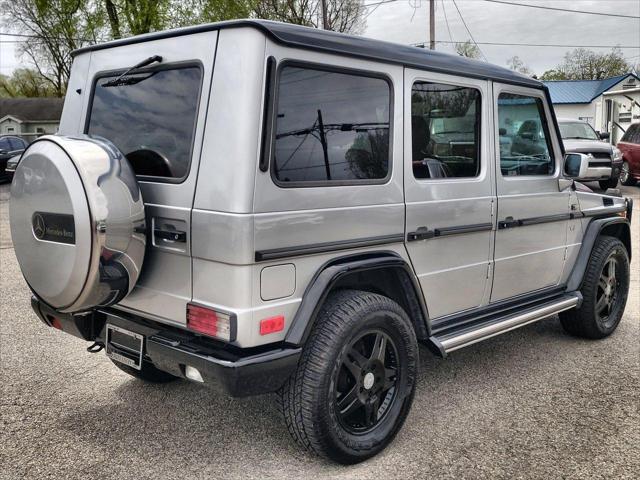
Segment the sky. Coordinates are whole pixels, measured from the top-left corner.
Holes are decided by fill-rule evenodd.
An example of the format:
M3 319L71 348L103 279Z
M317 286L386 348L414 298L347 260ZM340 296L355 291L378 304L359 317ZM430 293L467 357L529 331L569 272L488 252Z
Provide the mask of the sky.
M505 67L507 59L515 55L519 56L529 68L539 75L561 62L565 52L573 47L510 46L482 45L486 42L573 45L579 46L606 45L621 45L623 53L631 63L640 63L640 19L601 16L554 11L492 3L484 0L449 0L436 0L436 40L460 42L470 39L456 7L456 4L471 33L489 62ZM384 0L365 0L367 15L364 36L384 40L408 44L426 42L429 38L428 23L429 0L397 0L379 3ZM569 9L640 16L640 0L505 0L510 2ZM16 57L16 44L6 42L15 39L0 35L0 73L9 74L16 68L23 66L23 60ZM453 53L451 44L438 43L436 49ZM609 48L592 48L600 52L609 52Z

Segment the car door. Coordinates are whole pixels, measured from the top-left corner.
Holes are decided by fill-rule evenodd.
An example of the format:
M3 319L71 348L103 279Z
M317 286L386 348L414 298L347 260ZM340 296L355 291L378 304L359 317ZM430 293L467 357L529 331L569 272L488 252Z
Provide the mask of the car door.
M562 169L561 149L556 135L551 135L552 115L542 90L493 83L494 105L494 130L496 150L497 228L495 233L494 274L491 298L493 302L555 286L559 283L566 255L567 229L570 216L570 191L560 191L559 182Z
M492 148L489 138L491 123L488 108L490 97L489 85L487 81L406 69L405 74L405 150L406 246L423 291L431 320L480 306L488 302L492 239L492 211L494 199L493 184L493 171L488 162Z

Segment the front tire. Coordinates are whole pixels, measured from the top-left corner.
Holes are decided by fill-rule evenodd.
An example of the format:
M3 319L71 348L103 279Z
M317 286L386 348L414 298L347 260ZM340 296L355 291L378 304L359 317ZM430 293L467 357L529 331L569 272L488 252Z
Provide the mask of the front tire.
M414 397L418 356L417 340L413 327L405 311L396 303L384 296L362 291L344 290L331 294L322 309L303 351L297 370L280 391L280 402L287 426L293 438L304 448L322 456L344 464L353 464L374 456L388 445L404 423Z
M599 181L599 185L601 189L605 191L610 188L616 188L618 184L618 179L617 177L615 178L611 178L607 180L603 180Z
M622 317L627 300L630 278L629 257L625 246L619 239L608 236L600 236L596 241L585 274L581 291L583 298L583 302L580 308L567 311L560 314L560 320L565 331L576 336L593 339L605 338L615 331Z
M628 186L632 186L636 184L636 179L631 175L629 163L625 161L622 166L620 174L620 181L623 185Z

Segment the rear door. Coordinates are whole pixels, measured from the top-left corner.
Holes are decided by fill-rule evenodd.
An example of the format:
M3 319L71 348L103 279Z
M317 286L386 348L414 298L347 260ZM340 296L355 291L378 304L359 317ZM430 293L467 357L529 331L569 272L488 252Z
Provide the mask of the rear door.
M191 229L191 216L217 39L217 32L204 32L198 34L162 39L91 52L87 75L87 84L78 92L70 91L69 95L86 95L81 122L73 133L82 132L103 137L113 142L127 157L137 175L144 199L148 226L147 251L141 276L132 293L121 302L122 307L147 314L176 324L185 324L186 303L192 298ZM118 76L133 65L155 56L162 57L143 69L126 75L124 80L117 81ZM68 118L60 130L63 135L74 129L73 119Z
M408 251L425 296L430 318L437 318L486 304L490 290L490 265L493 236L493 171L489 163L492 147L490 140L491 120L488 107L491 96L487 81L406 69L405 74L405 174L406 226Z
M563 269L566 253L567 231L570 214L570 191L559 191L559 180L562 164L561 151L557 136L550 134L551 114L542 90L498 84L493 84L494 104L496 157L497 215L498 226L495 236L495 265L491 301L493 302L558 285Z

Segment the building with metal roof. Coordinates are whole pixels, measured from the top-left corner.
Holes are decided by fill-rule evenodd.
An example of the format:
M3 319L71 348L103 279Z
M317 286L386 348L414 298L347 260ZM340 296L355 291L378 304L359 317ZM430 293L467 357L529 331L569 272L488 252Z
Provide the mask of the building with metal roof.
M633 73L596 80L545 81L551 97L557 117L578 119L589 122L596 130L610 132L614 143L620 138L630 123L640 121L640 78Z

